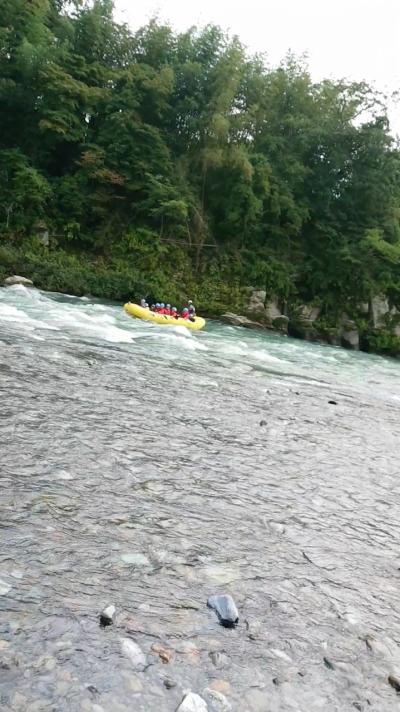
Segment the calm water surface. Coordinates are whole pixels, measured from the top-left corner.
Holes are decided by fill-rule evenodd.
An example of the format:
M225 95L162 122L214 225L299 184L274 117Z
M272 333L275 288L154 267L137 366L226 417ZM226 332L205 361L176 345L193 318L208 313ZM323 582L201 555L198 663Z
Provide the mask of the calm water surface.
M341 712L398 710L400 701L387 679L391 673L400 677L400 483L399 450L400 364L395 361L209 323L205 332L197 334L134 321L115 306L18 287L0 290L0 487L0 709L27 712L168 712L176 709L188 689L204 697L210 712ZM214 613L205 607L208 595L230 592L239 608L240 622L235 631L220 627ZM134 641L146 656L145 670L126 655L123 639ZM118 609L115 624L105 629L99 627L99 612L110 602ZM158 643L173 656L166 665L151 648Z

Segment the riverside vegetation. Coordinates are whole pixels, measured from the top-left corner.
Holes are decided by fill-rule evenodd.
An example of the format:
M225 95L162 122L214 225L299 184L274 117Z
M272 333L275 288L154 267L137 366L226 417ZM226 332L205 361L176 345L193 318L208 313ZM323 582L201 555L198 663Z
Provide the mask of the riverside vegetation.
M227 311L250 315L251 284L263 303L254 310L260 322L268 323L269 303L276 305L279 328L289 327L289 333L391 354L400 353L400 165L398 145L391 136L383 98L364 83L339 80L312 81L303 60L289 55L279 67L271 68L263 55L250 56L238 39L213 26L178 33L154 20L135 33L114 19L112 0L66 2L62 0L0 0L0 278L13 272L26 274L41 288L120 300L144 294L164 295L176 303L189 294L203 313L217 316Z

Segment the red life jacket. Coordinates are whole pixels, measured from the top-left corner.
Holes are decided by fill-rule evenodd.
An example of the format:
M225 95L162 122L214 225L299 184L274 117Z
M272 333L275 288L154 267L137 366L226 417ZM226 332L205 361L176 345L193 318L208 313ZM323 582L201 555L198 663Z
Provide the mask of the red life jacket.
M185 319L189 319L189 315L190 316L188 312L182 312L181 314L181 318Z
M164 309L164 314L168 315L169 317L171 314L171 310L167 308Z

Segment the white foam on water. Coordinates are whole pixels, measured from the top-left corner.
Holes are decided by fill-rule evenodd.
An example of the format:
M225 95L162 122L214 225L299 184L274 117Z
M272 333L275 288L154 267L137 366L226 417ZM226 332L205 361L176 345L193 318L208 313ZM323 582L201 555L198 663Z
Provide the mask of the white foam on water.
M263 361L269 363L283 363L285 362L281 359L267 352L259 350L255 350L257 351L253 351L251 355L258 360Z
M50 325L43 321L31 317L23 310L9 304L0 303L0 322L7 322L17 327L17 325L25 330L32 331L36 329L45 329L58 331L58 327Z
M207 351L209 350L207 346L199 341L195 339L190 338L188 339L182 336L182 334L175 332L175 327L167 331L163 330L158 336L159 340L166 341L175 346L179 345L181 347L186 350L195 351Z
M113 343L130 343L134 340L132 333L128 330L117 325L115 316L107 313L108 309L105 305L89 305L86 300L84 305L80 302L60 302L50 298L37 290L17 285L3 291L0 295L0 321L6 321L16 327L24 330L35 331L45 330L60 331L67 335L76 335L101 339ZM35 339L42 339L36 333Z

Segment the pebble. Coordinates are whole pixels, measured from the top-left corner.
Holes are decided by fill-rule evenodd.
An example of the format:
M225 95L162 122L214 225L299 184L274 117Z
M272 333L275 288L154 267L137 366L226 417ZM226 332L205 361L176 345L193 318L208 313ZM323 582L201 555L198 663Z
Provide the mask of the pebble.
M271 647L270 651L274 657L278 658L290 663L292 662L292 660L289 655L288 656L285 652L278 649L272 649Z
M173 656L173 651L169 650L158 644L152 644L151 649L154 653L158 655L162 661L162 662L166 664L170 662Z
M65 681L61 680L59 680L56 685L56 693L61 696L66 696L68 692L71 688L70 684Z
M326 667L331 670L334 670L335 668L334 664L326 657L324 657L323 660Z
M27 698L19 692L15 692L11 700L12 709L18 711L25 712L27 704Z
M163 682L164 686L168 689L172 689L177 686L177 684L175 680L169 677L165 677Z
M225 627L235 627L239 621L239 614L234 601L232 597L226 593L222 595L215 595L208 598L207 606L215 611L219 619L220 624Z
M144 555L140 553L127 553L121 555L121 559L124 563L131 564L137 566L146 566L150 563L148 558Z
M0 651L1 651L9 647L10 643L8 641L1 639L0 640Z
M198 695L191 692L186 694L182 702L177 709L176 712L208 712L208 707L205 701Z
M337 402L334 400L330 400L329 399L328 404L337 405Z
M233 692L232 691L230 683L226 680L222 679L218 679L214 681L209 685L209 689L225 695L229 695Z
M8 594L11 590L12 587L6 582L0 579L0 595L4 595Z
M57 662L55 658L54 657L50 657L46 660L45 665L45 669L48 671L52 671L56 666Z
M259 424L262 427L267 425L267 421L265 420L261 420Z
M116 609L114 605L108 605L100 614L100 624L103 628L112 624L115 616L116 610Z
M177 651L185 655L188 661L193 664L197 664L200 660L200 652L196 646L191 642L183 642L177 649Z
M45 669L49 671L53 670L56 666L57 662L55 658L51 656L41 656L38 660L33 663L32 667L36 669L44 668Z
M210 704L212 704L213 709L217 712L228 712L232 709L231 705L223 694L207 687L204 691L205 696L209 698Z
M230 659L225 653L217 651L209 652L209 656L212 662L216 668L221 668L229 666L230 662Z
M144 612L149 612L151 611L151 607L150 604L146 603L141 603L138 607L138 609Z
M397 691L395 692L400 692L400 680L394 676L390 675L388 677L388 681L391 686Z
M135 668L139 670L143 670L146 664L146 657L139 645L129 638L125 638L121 640L121 647L122 651L130 660Z
M196 602L191 600L184 600L175 604L175 607L190 610L200 610L201 606Z
M250 640L255 640L260 636L261 630L261 622L256 620L246 620L245 622L247 631L247 635Z
M143 688L142 682L141 681L138 676L134 675L128 675L130 676L126 676L127 684L131 692L138 694L142 692Z

